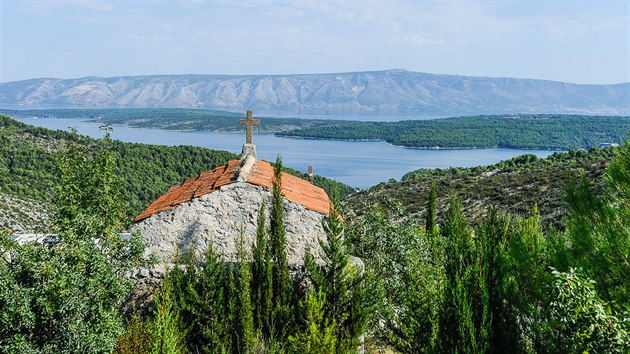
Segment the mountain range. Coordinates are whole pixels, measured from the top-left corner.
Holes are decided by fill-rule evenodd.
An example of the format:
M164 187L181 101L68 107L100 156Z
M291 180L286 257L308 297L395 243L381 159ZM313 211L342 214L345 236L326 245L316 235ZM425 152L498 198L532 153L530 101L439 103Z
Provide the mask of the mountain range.
M604 85L567 83L563 82L529 79L476 77L434 74L397 70L320 74L269 75L153 75L149 76L89 77L70 79L42 78L0 83L0 106L29 108L48 107L170 107L216 109L241 111L247 107L262 112L293 114L347 114L410 115L425 116L508 113L560 113L610 115L630 115L630 83Z

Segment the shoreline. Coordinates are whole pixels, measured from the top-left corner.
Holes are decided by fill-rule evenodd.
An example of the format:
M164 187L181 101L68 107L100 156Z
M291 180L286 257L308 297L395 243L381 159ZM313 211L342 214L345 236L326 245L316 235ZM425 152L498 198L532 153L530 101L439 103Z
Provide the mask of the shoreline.
M391 143L383 139L354 139L326 138L305 136L293 135L280 135L281 131L260 131L256 134L272 134L279 138L302 139L306 140L329 141L364 142L385 142L392 146L400 148L416 150L465 150L488 149L530 150L533 151L544 150L561 152L571 150L565 147L561 148L556 147L552 148L546 147L512 147L495 145L493 146L410 146ZM188 129L171 129L167 127L151 126L153 127L128 125L127 123L107 123L113 126L123 126L130 129L153 129L178 132L202 132L217 133L240 134L242 130L210 130ZM103 122L98 119L80 117L72 118L65 118L49 117L45 118L35 117L23 118L24 119L76 119L87 123L98 124Z
M282 135L278 135L274 133L277 137L282 138L300 139L309 140L332 141L364 142L385 142L392 146L409 149L426 150L463 150L486 149L496 149L529 150L543 150L556 151L560 152L569 150L569 148L528 147L511 147L495 145L493 146L473 146L469 147L455 146L410 146L394 144L382 139L351 139L329 138L325 138L304 136Z

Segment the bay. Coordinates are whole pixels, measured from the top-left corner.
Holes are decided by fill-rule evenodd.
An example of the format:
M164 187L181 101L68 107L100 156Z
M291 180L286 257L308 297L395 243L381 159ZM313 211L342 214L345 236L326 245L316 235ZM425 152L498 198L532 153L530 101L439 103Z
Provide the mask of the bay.
M517 156L528 153L534 154L540 157L545 157L556 151L495 148L485 149L465 149L431 150L398 147L382 141L340 141L286 138L278 137L271 134L255 134L253 138L259 159L274 161L279 154L282 158L284 165L303 172L307 171L309 163L313 165L315 173L347 184L356 188L367 188L390 179L400 179L405 173L422 168L471 167L481 165L488 165ZM131 128L121 125L113 125L112 138L127 142L173 146L180 145L190 145L233 152L239 154L246 137L241 133L208 132L194 131L176 131L146 128ZM18 119L24 123L45 128L67 130L74 127L81 134L97 138L104 135L97 124L77 119L31 118Z

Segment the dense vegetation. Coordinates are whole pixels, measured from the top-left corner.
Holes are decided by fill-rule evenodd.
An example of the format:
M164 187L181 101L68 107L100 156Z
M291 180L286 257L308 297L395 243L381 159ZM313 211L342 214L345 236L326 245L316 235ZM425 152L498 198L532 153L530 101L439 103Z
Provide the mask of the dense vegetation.
M621 143L627 135L630 128L630 117L590 116L548 115L520 115L516 116L485 116L463 117L429 120L420 120L393 122L372 122L342 121L296 130L277 133L278 135L308 138L328 139L383 140L395 145L424 148L470 148L493 147L549 149L565 149L590 148L605 143Z
M458 198L450 196L447 205L443 207L441 222L436 222L434 213L427 212L424 219L410 217L394 223L396 209L373 208L353 220L348 242L351 252L365 260L367 269L378 275L383 305L375 316L375 337L405 353L439 352L444 353L572 353L591 352L624 353L630 350L629 290L630 216L630 144L626 144L608 165L599 187L586 174L577 172L569 181L566 196L570 211L564 223L565 231L543 227L538 209L532 208L528 215L519 216L492 209L483 215L473 218L475 226L468 222ZM429 210L442 192L426 192L429 199L425 204Z
M431 183L435 184L439 195L437 199L438 211L438 220L442 218L452 195L457 195L461 201L464 212L470 221L474 221L487 213L489 207L494 206L500 210L519 215L527 215L535 206L540 210L542 223L546 226L551 225L562 228L562 221L569 209L564 197L565 184L578 170L582 170L587 177L594 182L597 191L601 191L603 184L602 176L605 171L606 164L613 156L614 148L594 148L588 151L581 150L555 153L543 159L531 154L523 155L488 166L479 166L470 168L424 169L409 172L399 181L384 182L367 190L361 191L346 198L345 203L352 212L360 215L366 213L374 206L384 208L393 219L404 219L423 218L427 210L427 204Z
M36 204L42 204L45 209L49 209L53 190L60 182L56 171L60 153L71 141L87 146L95 145L94 139L58 130L54 131L27 125L0 115L0 194L21 198ZM121 186L123 198L128 204L129 220L146 208L150 203L164 193L170 185L181 182L186 178L197 175L202 171L209 170L238 157L231 153L190 146L181 146L173 147L112 141L112 148L117 158L117 172L123 177ZM46 217L38 218L20 211L15 205L4 205L0 208L13 215L12 225L20 225L24 228L30 228ZM329 191L335 186L346 194L352 191L350 187L316 175L313 182ZM305 179L308 175L292 170L287 171Z
M269 229L260 222L252 255L241 250L239 263L226 263L210 248L201 260L194 254L183 255L182 264L167 275L156 294L153 313L143 318L136 314L124 324L118 307L130 289L127 273L144 263L139 234L128 243L119 237L124 217L112 146L107 138L90 149L75 143L60 159L60 185L56 194L55 230L61 243L19 245L4 235L0 240L0 348L3 352L138 353L228 352L233 353L350 353L360 351L362 333L369 345L388 346L402 353L577 353L588 352L627 353L630 349L630 261L630 143L615 151L598 193L586 175L577 173L568 185L566 197L571 209L563 231L543 228L536 208L523 218L492 209L473 226L467 222L458 198L451 198L440 223L430 211L424 219L390 222L386 211L378 207L346 224L333 209L327 222L327 241L322 246L326 264L317 264L308 256L303 270L291 277L287 264L280 177L281 164L277 162ZM349 253L362 257L364 268L350 264ZM436 208L439 191L431 189L428 205Z
M57 184L54 203L56 207L53 230L55 237L47 244L31 243L21 245L10 239L10 234L0 229L0 353L88 353L111 352L124 330L120 307L134 285L128 275L133 269L144 264L143 255L144 246L140 234L134 234L128 242L119 235L126 221L125 208L120 188L121 184L115 173L116 167L110 139L106 138L98 144L91 146L72 143L59 160L59 179L63 183Z
M152 314L123 318L120 307L133 286L127 275L146 264L140 234L125 242L119 235L126 221L122 179L117 176L119 152L109 137L94 141L71 135L55 162L54 225L55 239L46 244L16 244L5 231L0 236L0 352L15 353L199 353L350 353L360 351L363 334L367 348L386 347L404 353L628 353L630 347L630 141L620 148L562 153L544 161L527 155L486 168L442 171L418 171L407 176L403 183L426 183L427 188L412 195L427 211L422 218L414 214L401 218L401 202L395 200L394 189L389 190L390 202L365 208L360 213L339 218L334 208L326 222L326 242L321 245L326 262L318 265L310 256L298 272L287 267L285 248L287 244L280 187L281 163L277 160L269 227L265 228L263 204L256 234L256 243L251 255L241 249L239 262L226 264L215 250L207 248L200 259L194 253L182 255L181 266L170 271L156 292ZM502 175L494 170L516 175L538 168L551 173L567 166L598 167L597 175L579 169L567 174L564 196L568 210L559 229L543 225L544 214L534 206L526 214L514 215L498 208L470 217L464 209L461 199L443 187L442 181L476 173L478 178L491 178ZM349 255L359 256L362 262L351 262Z

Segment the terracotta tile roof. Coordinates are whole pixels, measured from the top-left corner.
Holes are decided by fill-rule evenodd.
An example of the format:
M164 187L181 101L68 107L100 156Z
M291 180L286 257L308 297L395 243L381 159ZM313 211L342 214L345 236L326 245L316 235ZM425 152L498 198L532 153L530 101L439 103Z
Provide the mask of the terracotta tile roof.
M168 210L179 204L187 202L206 194L213 192L226 185L236 182L242 162L238 160L231 160L225 166L220 166L213 170L202 172L199 176L187 179L181 183L171 186L166 193L157 199L143 212L135 218L135 222L141 221L156 213ZM323 189L283 171L282 178L282 193L287 200L301 204L307 209L319 212L328 215L330 204L328 196ZM255 185L271 189L273 184L274 170L269 162L256 160L251 171L247 177L246 182Z

